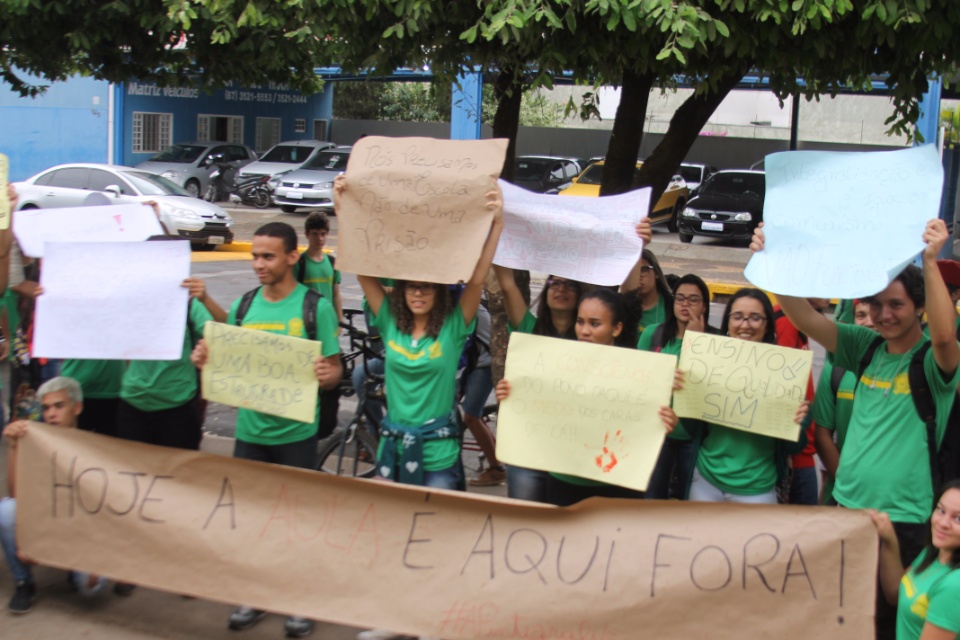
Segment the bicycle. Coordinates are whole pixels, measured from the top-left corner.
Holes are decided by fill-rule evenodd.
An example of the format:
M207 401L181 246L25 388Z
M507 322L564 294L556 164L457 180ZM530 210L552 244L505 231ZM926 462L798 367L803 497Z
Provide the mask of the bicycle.
M356 412L345 428L339 429L318 444L316 470L337 475L370 478L376 474L376 463L380 418L368 409L365 403L358 402ZM345 322L339 324L347 334L350 346L347 353L340 355L344 373L339 387L341 398L357 395L352 383L352 374L358 364L364 367L364 382L367 399L386 403L383 388L383 376L370 372L367 368L369 359L382 358L382 353L378 348L379 338L357 328L354 323L356 317L363 315L363 311L356 309L344 309Z

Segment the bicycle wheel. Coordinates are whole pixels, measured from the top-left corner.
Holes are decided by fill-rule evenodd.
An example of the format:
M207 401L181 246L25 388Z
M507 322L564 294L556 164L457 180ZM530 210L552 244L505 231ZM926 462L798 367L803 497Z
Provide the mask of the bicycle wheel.
M376 473L376 464L377 444L374 438L366 429L365 425L354 420L346 429L335 433L320 443L318 449L316 470L337 475L343 475L366 478L372 478Z

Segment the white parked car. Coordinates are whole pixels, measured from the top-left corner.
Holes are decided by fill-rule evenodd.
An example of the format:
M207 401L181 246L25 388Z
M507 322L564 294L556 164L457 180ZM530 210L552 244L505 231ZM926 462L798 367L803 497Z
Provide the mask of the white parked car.
M284 213L293 213L298 208L333 210L333 180L346 169L351 147L339 147L319 151L303 168L281 175L270 183L275 189L273 199Z
M237 180L249 177L272 177L301 168L321 150L336 147L333 143L314 140L299 140L295 141L282 142L269 149L258 160L239 168Z
M120 205L155 200L160 208L162 221L170 233L189 238L192 244L205 248L233 242L233 220L226 211L213 204L193 197L185 190L164 177L144 171L124 166L86 163L54 166L22 182L14 183L20 202L17 210L80 207L89 194L99 192Z

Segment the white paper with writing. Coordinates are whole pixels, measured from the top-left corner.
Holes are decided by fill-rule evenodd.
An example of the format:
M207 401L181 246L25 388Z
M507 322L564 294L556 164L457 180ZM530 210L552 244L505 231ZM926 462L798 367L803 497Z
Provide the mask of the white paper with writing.
M162 234L162 229L152 208L141 204L93 206L86 207L24 210L18 211L13 224L15 236L24 254L31 257L44 257L44 244L50 242L134 242L146 240L150 236Z

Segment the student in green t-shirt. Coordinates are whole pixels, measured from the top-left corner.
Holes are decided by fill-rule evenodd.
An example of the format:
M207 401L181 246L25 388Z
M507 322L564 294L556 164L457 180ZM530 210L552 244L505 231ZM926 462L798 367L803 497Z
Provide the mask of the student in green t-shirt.
M385 348L385 385L387 396L387 413L381 425L381 438L377 463L379 476L388 480L455 490L465 488L458 430L452 419L455 403L456 375L461 353L468 337L474 330L484 282L491 265L502 228L502 196L498 186L486 194L487 206L495 212L494 219L474 271L454 306L448 286L426 282L397 280L389 296L380 281L374 277L358 276L376 327L379 331ZM348 186L345 178L339 175L334 186L335 203Z
M944 485L935 500L935 507L928 523L925 527L929 541L906 571L902 563L897 534L888 514L872 511L871 515L880 537L879 581L887 603L897 608L896 623L896 640L955 640L960 632L960 480L954 480Z
M261 284L239 324L246 328L307 339L304 317L304 299L308 292L307 287L297 282L294 276L294 268L299 257L296 231L288 223L270 222L257 229L252 242L253 269ZM242 408L238 409L234 457L307 469L315 467L320 405L319 401L316 412L311 422L301 422ZM322 342L321 355L314 362L313 369L321 389L331 389L339 384L342 374L337 335L337 319L331 303L322 296L316 306L316 339ZM241 605L229 616L228 627L233 630L247 629L263 619L267 612ZM303 637L310 634L315 626L312 620L291 615L285 622L284 628L288 637ZM190 358L201 370L210 356L202 339ZM242 297L233 303L227 318L227 324L235 324Z
M637 337L635 328L636 322L621 294L600 287L584 295L577 312L576 331L578 341L613 347L635 348ZM643 492L572 475L550 472L547 478L543 501L558 506L568 506L590 497L633 498L643 498ZM672 408L664 406L659 409L659 414L668 433L676 426L678 419ZM509 381L505 379L499 382L496 388L497 400L501 401L509 397L511 389Z
M851 418L837 472L833 495L842 507L875 509L888 513L898 538L903 564L907 565L921 550L928 530L925 524L934 495L925 424L917 412L910 390L908 367L914 353L930 342L922 362L924 375L936 408L938 440L944 435L960 377L960 352L955 333L955 309L937 265L937 256L950 237L943 220L931 219L923 231L922 271L914 265L907 266L884 290L866 298L876 333L863 327L835 323L813 310L805 298L777 295L782 309L797 328L835 354L835 366L856 371L878 333L884 339L863 372L857 386ZM877 614L877 632L880 639L893 637L894 613L880 601ZM763 227L758 227L750 247L756 252L764 249ZM920 320L925 311L928 323L929 338L924 333Z
M642 335L647 327L654 324L663 323L666 319L667 308L672 302L672 293L657 258L649 248L644 248L640 259L636 264L621 287L620 291L627 296L627 302L632 308L634 313L638 318L637 326L638 334Z
M668 305L665 323L648 326L639 339L637 346L638 350L660 352L679 356L684 335L687 330L714 333L715 329L709 326L710 291L705 282L695 274L688 274L678 279L672 305ZM684 485L692 470L692 438L681 421L664 442L646 491L646 499L683 499Z
M788 456L802 451L806 444L805 434L801 433L798 443L789 443L780 439L704 421L690 421L685 425L693 432L693 456L695 461L688 492L688 500L706 502L731 502L757 504L777 504L776 485L785 475L788 464ZM732 295L726 306L720 329L720 334L746 341L776 345L774 314L770 300L763 291L753 288L745 288ZM804 422L808 411L808 403L802 398L795 419L798 424Z

